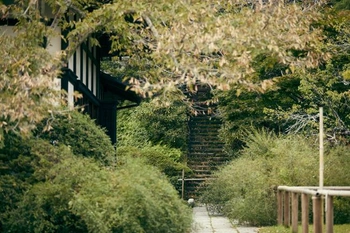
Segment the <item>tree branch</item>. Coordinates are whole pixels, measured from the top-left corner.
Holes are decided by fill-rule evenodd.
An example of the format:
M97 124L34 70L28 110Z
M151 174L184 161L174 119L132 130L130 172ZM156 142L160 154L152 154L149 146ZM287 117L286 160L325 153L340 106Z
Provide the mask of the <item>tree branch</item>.
M158 40L159 36L157 29L154 26L152 22L148 16L144 14L142 14L142 17L144 21L145 21L147 25L150 29L154 36L155 36Z

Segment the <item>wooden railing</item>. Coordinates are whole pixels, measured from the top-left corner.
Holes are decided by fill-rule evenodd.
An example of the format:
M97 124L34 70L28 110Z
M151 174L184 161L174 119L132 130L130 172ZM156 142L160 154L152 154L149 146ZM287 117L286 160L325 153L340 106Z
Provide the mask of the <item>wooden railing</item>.
M326 233L334 233L333 228L334 217L333 196L346 196L350 197L350 187L348 186L323 187L321 188L313 186L296 186L292 187L288 186L279 186L277 189L277 221L278 225L283 225L287 227L291 227L293 233L298 233L299 197L301 194L301 213L302 233L309 233L309 203L310 197L312 198L313 224L313 233L322 233L323 229L323 215L325 212L325 217ZM323 199L325 202L325 206L323 209Z

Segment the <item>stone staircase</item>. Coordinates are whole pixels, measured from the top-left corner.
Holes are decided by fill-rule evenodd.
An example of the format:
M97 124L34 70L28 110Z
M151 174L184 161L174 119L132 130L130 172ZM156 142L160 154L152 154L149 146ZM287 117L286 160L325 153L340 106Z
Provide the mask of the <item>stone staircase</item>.
M199 104L200 107L203 111L189 117L188 124L189 133L188 142L188 146L187 165L192 169L193 173L191 174L185 174L184 193L184 198L186 199L190 197L199 197L207 182L211 180L213 172L217 170L219 166L226 164L230 159L227 154L223 152L224 143L219 139L219 131L222 122L220 118L214 114L215 112L215 105L209 106L205 104ZM202 88L197 91L197 95L193 97L198 103L202 103L202 99L207 98L208 89Z

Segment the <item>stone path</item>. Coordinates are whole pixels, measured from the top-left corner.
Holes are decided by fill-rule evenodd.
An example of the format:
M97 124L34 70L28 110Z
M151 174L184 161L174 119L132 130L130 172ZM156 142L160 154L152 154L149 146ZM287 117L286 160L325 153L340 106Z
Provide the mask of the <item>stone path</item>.
M198 207L194 207L193 209L193 213L194 221L192 233L256 233L258 232L258 228L254 227L247 227L233 226L232 224L226 217L222 216L210 216L205 206L200 206Z

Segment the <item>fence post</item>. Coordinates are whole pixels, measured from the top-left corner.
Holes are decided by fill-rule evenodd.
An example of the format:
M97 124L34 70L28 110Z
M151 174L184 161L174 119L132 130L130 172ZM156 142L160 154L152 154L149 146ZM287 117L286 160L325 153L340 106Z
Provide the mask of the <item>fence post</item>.
M294 193L293 191L292 196L292 232L294 233L298 233L298 207L299 203L298 197L299 197L298 193Z
M284 226L289 227L290 225L290 199L289 195L290 196L288 191L285 191L284 194Z
M334 215L333 197L333 196L326 195L326 233L333 233Z
M303 193L302 196L302 233L308 233L309 231L309 198L308 194Z
M322 200L321 196L314 196L312 197L313 203L313 225L314 233L322 233L322 227L323 223L322 218Z
M277 190L277 209L278 207L277 212L277 223L278 225L282 225L283 223L283 201L282 203L283 197L283 191L279 190Z
M182 189L181 190L182 198L184 201L184 190L185 176L185 172L183 168L182 171Z

